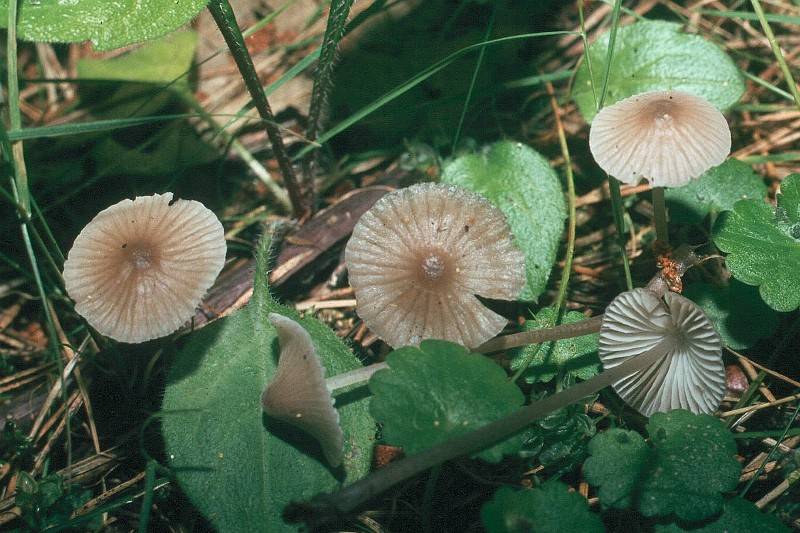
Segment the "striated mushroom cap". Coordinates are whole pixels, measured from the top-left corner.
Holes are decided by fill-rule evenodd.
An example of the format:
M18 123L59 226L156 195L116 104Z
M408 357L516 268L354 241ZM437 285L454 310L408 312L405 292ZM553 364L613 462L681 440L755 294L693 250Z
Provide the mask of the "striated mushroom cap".
M344 436L339 423L339 413L333 406L334 401L324 379L325 370L321 364L310 335L303 327L293 320L275 313L269 313L269 319L277 329L280 346L280 356L276 373L262 394L262 406L266 414L299 428L311 435L320 443L325 457L331 466L337 467L341 464L343 457Z
M484 306L475 295L496 299L514 300L525 285L524 256L516 246L502 212L480 195L453 186L437 184L419 184L388 194L378 201L358 222L348 243L345 257L351 285L355 291L359 315L370 329L391 346L418 345L421 340L431 338L452 341L470 347L479 346L502 330L508 321Z
M166 193L124 200L101 211L78 235L64 265L63 276L68 294L75 302L75 309L97 332L123 342L142 342L170 334L187 322L224 265L226 249L223 227L215 215L197 201L179 200L171 204L173 193Z
M635 185L643 178L648 179L653 186L666 187L678 187L699 176L709 169L722 163L730 153L731 135L727 120L715 107L703 98L679 91L653 91L632 96L602 109L592 121L589 138L590 149L596 161L607 173L628 184Z
M679 408L687 409L695 413L711 413L719 406L726 389L725 369L721 357L722 341L711 323L700 308L687 298L671 292L666 293L663 300L647 289L635 289L621 294L607 307L600 332L599 353L605 369L613 368L628 358L636 356L652 348L665 339L674 344L672 349L654 365L620 380L612 385L623 400L646 416Z

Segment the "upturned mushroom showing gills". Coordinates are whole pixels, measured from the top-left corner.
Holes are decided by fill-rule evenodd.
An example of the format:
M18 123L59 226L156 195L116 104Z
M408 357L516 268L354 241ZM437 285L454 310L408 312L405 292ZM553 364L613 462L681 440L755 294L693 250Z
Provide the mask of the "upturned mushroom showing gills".
M699 176L712 167L721 164L729 154L731 146L731 133L725 117L711 104L701 97L678 91L653 91L632 96L600 110L592 122L589 139L590 149L599 166L609 174L626 183L635 185L644 177L655 187L678 187Z
M358 222L348 243L345 257L351 285L355 291L358 314L370 329L391 346L417 345L424 339L433 338L456 342L468 347L478 346L501 331L508 321L484 306L475 295L493 299L514 300L525 285L523 253L517 248L502 212L481 196L454 186L435 184L419 184L388 194L378 201Z
M222 225L213 213L197 201L181 200L172 203L173 193L166 193L124 200L103 210L86 225L77 237L65 263L63 275L67 292L75 302L75 309L99 333L122 342L137 343L164 336L174 332L190 319L200 301L223 267L226 253L226 244Z
M342 430L339 423L339 414L333 406L334 401L324 378L325 370L321 364L309 333L299 324L291 319L272 312L269 316L270 322L276 327L280 346L280 355L276 373L262 394L262 407L266 414L301 429L311 435L320 443L324 455L330 466L337 467L342 463L344 439Z
M650 366L616 381L611 385L623 400L646 416L679 408L687 409L695 413L711 413L719 406L726 389L725 369L721 357L722 341L709 320L698 306L686 298L671 292L666 293L663 300L647 289L637 289L620 294L607 308L600 331L599 352L605 372L665 341L670 345L665 356Z

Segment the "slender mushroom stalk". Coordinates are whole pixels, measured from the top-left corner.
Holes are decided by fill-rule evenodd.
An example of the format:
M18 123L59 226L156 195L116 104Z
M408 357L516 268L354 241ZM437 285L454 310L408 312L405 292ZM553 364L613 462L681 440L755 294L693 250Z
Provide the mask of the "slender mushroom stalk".
M223 267L226 253L226 244L222 225L214 214L197 201L181 200L172 203L173 193L166 193L124 200L101 211L85 226L76 239L64 265L63 275L67 292L75 302L75 310L101 334L123 342L136 343L164 336L176 331L192 317L198 304Z
M666 304L656 295L646 289L637 289L618 296L610 306L601 330L601 347L613 345L613 337L618 334L622 316L633 323L654 324L648 345L620 362L615 360L616 350L606 350L611 362L605 371L590 380L579 383L563 391L524 407L504 418L436 445L423 452L392 463L332 495L320 495L307 503L291 504L283 515L290 521L306 521L311 527L331 522L349 513L394 485L443 462L478 451L519 432L535 420L599 391L607 386L627 383L632 379L649 384L653 381L641 380L639 376L649 376L655 371L658 375L666 362L674 361L687 344L695 347L701 346L704 353L717 349L716 358L720 357L720 343L708 340L716 334L702 311L690 301L678 295L668 295ZM632 343L625 342L625 351L633 350ZM604 340L603 330L612 337ZM649 330L644 325L639 330ZM722 375L724 387L724 368Z
M593 120L589 136L590 149L599 166L609 174L626 183L634 185L644 177L653 185L653 197L654 217L658 239L668 244L667 219L663 187L678 187L698 177L712 167L721 164L730 153L731 143L730 129L723 115L711 104L701 97L678 91L653 91L632 96L602 109Z
M427 183L398 190L383 197L359 220L346 247L345 260L358 304L357 312L368 327L390 346L418 345L421 340L431 338L453 341L473 349L498 334L508 321L484 306L475 295L496 299L515 300L525 285L524 256L517 247L502 213L482 196L454 186Z

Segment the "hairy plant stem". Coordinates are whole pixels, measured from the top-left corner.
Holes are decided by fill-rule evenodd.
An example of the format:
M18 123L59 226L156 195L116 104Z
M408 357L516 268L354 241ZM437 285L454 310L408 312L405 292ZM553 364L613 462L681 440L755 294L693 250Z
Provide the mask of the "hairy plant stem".
M565 390L522 408L504 418L438 444L423 452L389 464L334 494L318 496L308 503L289 504L284 514L285 519L296 522L303 521L313 528L317 525L333 522L395 485L443 462L476 452L500 441L520 431L533 422L557 410L595 393L617 381L652 365L667 354L673 346L672 341L664 339L654 347L591 379L577 384Z
M664 187L653 187L651 191L652 195L652 201L654 213L654 221L657 239L666 245L670 244L669 243L666 208Z
M208 4L208 8L229 48L256 108L264 121L266 132L272 146L273 153L283 176L284 183L288 192L294 215L301 218L307 211L295 173L285 148L282 137L256 71L233 12L228 0L213 0Z

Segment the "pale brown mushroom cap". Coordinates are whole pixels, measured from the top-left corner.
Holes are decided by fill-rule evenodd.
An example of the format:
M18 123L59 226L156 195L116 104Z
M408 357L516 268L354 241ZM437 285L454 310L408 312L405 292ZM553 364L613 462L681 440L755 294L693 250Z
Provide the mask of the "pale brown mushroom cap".
M525 286L525 257L516 245L502 212L481 196L458 187L438 184L419 184L388 194L378 201L358 222L348 243L345 256L351 285L355 291L358 314L372 331L391 346L418 345L422 339L443 339L474 348L500 332L507 323L506 319L485 307L475 295L496 299L514 300Z
M335 468L341 464L343 457L344 436L340 426L338 411L333 407L334 401L324 379L325 370L321 364L309 333L299 324L293 320L272 312L268 318L277 329L280 348L280 356L276 373L262 394L262 407L268 415L300 428L319 441L327 461Z
M720 111L703 98L679 91L653 91L632 96L602 109L592 121L589 139L590 149L599 166L609 174L626 183L635 185L644 177L655 187L678 187L726 160L731 148L731 135L727 121Z
M226 249L223 227L215 215L197 201L179 200L170 205L172 192L124 200L101 211L78 235L64 265L63 275L67 292L74 301L76 311L101 334L123 342L142 342L172 333L187 322L224 265Z
M655 412L663 412L678 408L687 409L695 413L711 413L719 406L726 389L725 369L721 357L722 341L711 323L700 308L690 300L675 293L667 292L663 300L647 289L636 289L620 294L606 309L599 337L599 354L606 371L654 347L664 340L673 344L668 353L655 364L618 381L612 385L621 398L644 415L649 416Z

